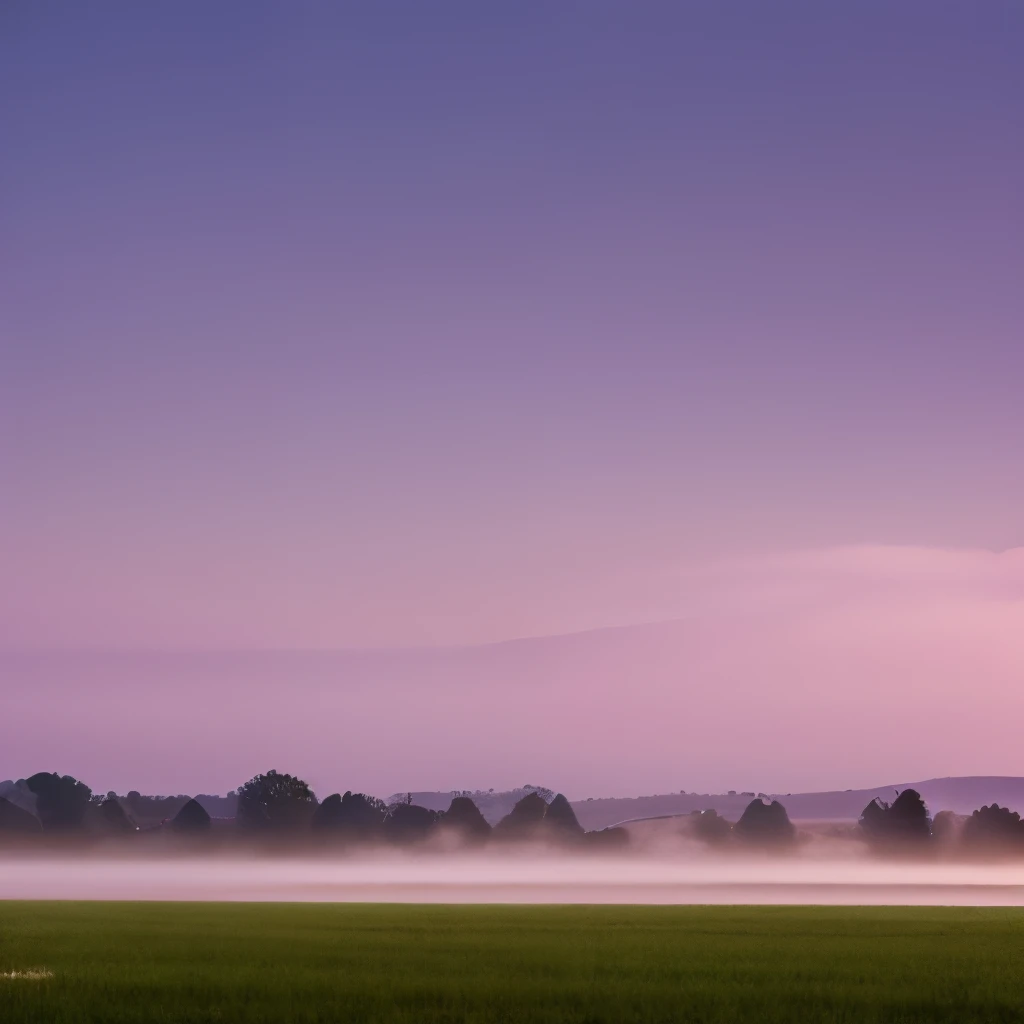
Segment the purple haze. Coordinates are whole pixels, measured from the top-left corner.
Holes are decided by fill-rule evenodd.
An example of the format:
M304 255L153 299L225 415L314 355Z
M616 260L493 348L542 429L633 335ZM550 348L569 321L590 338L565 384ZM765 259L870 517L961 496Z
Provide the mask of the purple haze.
M854 4L518 4L6 3L0 19L0 649L0 778L40 770L79 771L98 787L224 788L265 767L300 768L335 789L539 783L586 793L688 787L808 788L938 774L1015 772L989 730L1019 718L1024 610L1019 551L1024 516L1024 244L1024 8L1015 3L869 2ZM247 706L235 675L204 674L194 715L154 652L146 670L106 677L77 649L165 652L173 664L202 664L202 651L452 647L626 625L668 619L707 623L699 641L674 639L671 656L629 634L633 674L610 674L601 660L547 662L536 676L489 661L469 697L419 664L399 681L348 671L316 682L296 674L295 722ZM850 728L923 710L931 725L910 739L892 724L892 749L854 740ZM525 741L524 687L544 725ZM176 737L196 722L187 768ZM810 570L824 603L802 603ZM253 688L276 663L258 661Z

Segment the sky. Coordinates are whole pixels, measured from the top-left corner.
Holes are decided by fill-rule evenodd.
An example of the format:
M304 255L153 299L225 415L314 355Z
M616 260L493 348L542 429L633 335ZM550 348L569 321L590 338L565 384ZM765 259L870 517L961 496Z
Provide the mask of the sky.
M1019 555L1024 508L1024 287L1024 9L1018 3L451 3L11 3L0 14L0 688L48 687L69 731L55 748L42 720L0 721L0 778L29 773L24 761L66 759L117 787L139 776L164 789L266 768L240 739L211 740L187 771L141 744L116 754L97 738L119 692L122 735L143 735L197 665L221 652L324 652L438 648L437 657L504 641L630 626L646 645L643 623L712 619L721 651L760 650L780 614L803 640L726 673L739 720L750 675L804 736L832 729L864 690L841 651L878 655L876 684L896 720L918 708L940 636L963 655L936 685L950 698L979 693L1016 710L1024 620ZM640 725L607 777L600 748L627 698L641 700L638 722L683 713L715 677L683 646L665 672L602 685L544 667L552 734L571 746L535 767L568 776L577 793L678 786L667 732L654 752ZM558 781L520 778L519 682L485 659L472 699L450 704L433 742L456 746L447 767L416 737L364 783L372 790ZM727 745L700 757L708 788L763 771L798 789L828 777L821 750L793 734L802 763L784 768ZM290 684L336 711L362 686L367 716L389 715L397 695L374 675L336 667L329 680L299 671ZM985 773L1006 759L978 727L935 752L932 734L911 751L913 763ZM828 600L844 608L824 647L807 639L807 610L771 597L803 590L807 563L826 567ZM902 755L851 751L840 766L851 787L905 775ZM235 668L204 674L204 718L222 723L237 705ZM192 666L173 680L149 660L105 678L78 652L117 652ZM454 700L419 662L400 682L425 708ZM492 741L477 749L444 732L472 714L488 720ZM814 674L825 704L803 710L794 667ZM329 776L329 750L307 751L298 737L279 757L315 756L310 771ZM900 643L882 658L870 637L903 622ZM872 565L872 585L836 565L851 557ZM734 580L719 598L693 581ZM943 579L941 610L927 580ZM88 739L73 730L97 715Z

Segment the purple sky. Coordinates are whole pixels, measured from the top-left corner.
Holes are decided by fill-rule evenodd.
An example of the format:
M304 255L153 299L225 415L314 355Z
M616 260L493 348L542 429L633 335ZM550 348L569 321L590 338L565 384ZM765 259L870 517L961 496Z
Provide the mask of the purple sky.
M812 666L832 702L807 715L806 729L827 729L858 691L840 652L889 620L893 587L910 622L944 628L911 554L939 572L1022 544L1024 466L1024 8L1016 2L360 4L10 2L0 21L0 650L224 650L458 646L713 613L723 648L757 648L763 627L728 599L709 611L692 579L774 559L771 588L788 588L800 565L868 544L883 552L879 583L865 591L829 568L829 599L858 603L835 646L791 649L760 681L779 708L802 701L792 664ZM537 764L547 778L519 778L517 740L500 729L519 692L504 670L487 668L463 714L491 712L492 743L434 771L427 746L381 768L367 789L558 781L559 762ZM995 599L972 572L954 575L949 601L972 607L963 663L991 699L1012 698L1023 672L1024 590L1014 555ZM51 744L29 712L0 716L0 778L77 763L103 786L182 777L169 754L112 752L98 735ZM575 714L593 698L582 668L549 712L575 756L574 793L608 786L595 738L618 713L610 680L600 722ZM14 654L0 657L0 687L23 695L28 679L68 695L68 729L114 697L86 662L28 672ZM656 752L640 730L623 752L619 789L685 786L666 735ZM884 666L884 693L897 715L913 706L933 655L925 627ZM700 755L708 784L755 786L765 756L725 748ZM689 649L678 650L678 701L648 679L646 715L682 713L690 690L712 685ZM196 751L194 768L222 788L267 765L228 739L226 751ZM142 671L124 729L147 729L177 684ZM948 763L984 772L998 759L979 728L966 749L950 748ZM828 752L807 746L804 766L778 771L779 785L813 786ZM877 761L852 750L842 767L850 785L883 781ZM235 680L205 679L206 713L229 713ZM329 685L339 708L353 682L343 672ZM276 767L307 752L298 738ZM367 682L385 710L395 695ZM402 685L430 694L415 672Z

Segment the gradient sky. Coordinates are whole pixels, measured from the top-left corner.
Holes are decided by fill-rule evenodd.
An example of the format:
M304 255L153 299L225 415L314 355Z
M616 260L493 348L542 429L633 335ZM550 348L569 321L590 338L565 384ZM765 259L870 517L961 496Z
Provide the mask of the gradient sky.
M664 618L693 600L670 573L796 551L829 552L865 543L928 551L998 551L1020 545L1024 508L1024 8L1018 2L704 3L56 3L7 0L0 16L0 648L174 650L458 646ZM769 682L780 701L793 697L783 676Z

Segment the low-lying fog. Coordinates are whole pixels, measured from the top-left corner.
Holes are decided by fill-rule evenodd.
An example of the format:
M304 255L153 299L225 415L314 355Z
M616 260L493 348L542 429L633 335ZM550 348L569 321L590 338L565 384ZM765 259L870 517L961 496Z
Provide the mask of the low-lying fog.
M99 851L77 856L0 855L0 898L499 903L715 903L966 905L1024 905L1024 860L980 863L879 859L852 843L822 840L781 855L715 852L697 843L679 841L613 854L576 854L537 847L466 852L406 852L385 848L346 853L248 857L237 853L168 855L166 851L133 857Z

